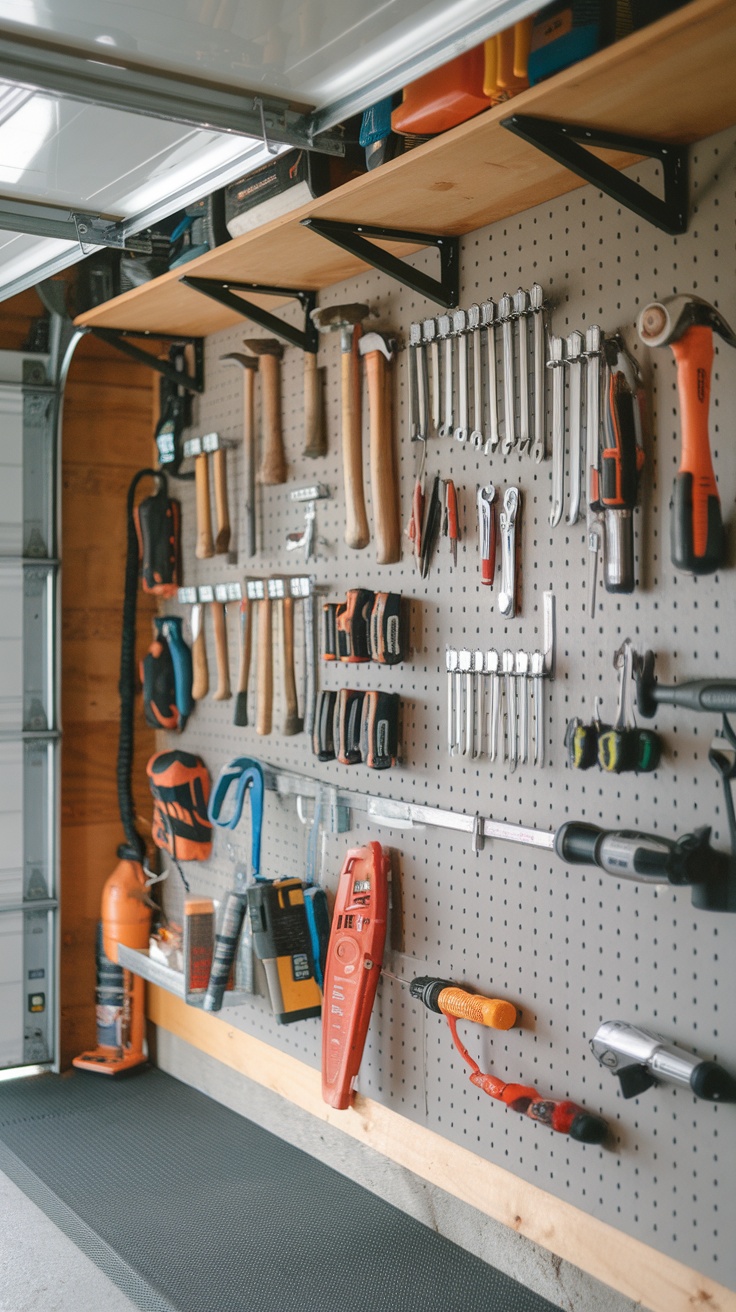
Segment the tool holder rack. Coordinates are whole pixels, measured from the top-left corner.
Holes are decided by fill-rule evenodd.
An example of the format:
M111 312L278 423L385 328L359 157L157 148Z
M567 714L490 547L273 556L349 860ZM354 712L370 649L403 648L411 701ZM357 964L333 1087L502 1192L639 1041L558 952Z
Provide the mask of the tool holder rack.
M233 702L199 702L182 736L168 742L202 754L213 776L237 755L265 759L268 788L261 867L274 875L303 874L315 799L323 816L316 876L333 893L347 848L378 838L397 855L389 970L402 958L415 968L512 1001L523 1010L524 1027L482 1039L484 1067L573 1098L610 1122L613 1142L604 1149L575 1145L479 1097L453 1055L444 1031L388 979L381 982L358 1084L360 1093L722 1284L736 1289L736 1203L722 1167L736 1152L735 1109L696 1102L684 1090L664 1085L628 1103L587 1047L602 1020L619 1017L735 1069L736 1013L726 1002L736 992L736 919L693 907L690 889L627 883L594 868L568 866L551 853L553 833L566 819L675 837L712 824L714 845L723 851L729 841L720 783L706 756L719 719L669 708L650 723L665 740L662 765L648 777L567 769L564 732L571 715L593 716L596 695L608 720L614 713L618 691L610 658L624 638L657 651L657 676L666 685L699 675L732 675L736 636L733 571L696 579L674 572L669 559L669 496L679 457L679 411L671 352L645 350L636 339L636 313L651 299L694 288L734 320L732 130L692 148L692 230L673 241L585 188L462 238L459 302L466 306L538 282L551 309L549 330L560 337L597 323L605 335L620 329L642 368L652 410L636 529L638 587L630 597L600 592L594 620L586 606L587 524L549 526L551 463L497 453L491 463L495 483L519 483L523 499L520 556L522 592L519 614L508 620L492 608L479 576L475 510L477 485L488 480L489 456L468 444L429 437L426 469L456 481L461 527L457 567L440 539L429 578L420 579L406 545L399 564L377 567L372 543L362 553L345 549L340 436L340 350L336 334L321 339L329 452L317 461L303 459L303 358L287 349L282 363L284 432L290 468L288 486L259 488L259 555L251 562L243 553L242 460L236 449L231 472L232 545L240 563L194 560L194 487L173 484L183 506L185 582L193 587L290 573L285 543L296 513L288 490L318 481L333 491L319 506L320 547L308 570L316 589L338 598L356 585L400 593L412 603L411 661L396 666L352 665L351 687L380 686L401 696L403 764L383 773L315 761L307 735L263 737L232 725ZM537 770L446 754L446 648L543 650L543 594L552 588L557 600L557 673L545 686L546 764ZM242 389L236 372L221 365L220 354L239 348L244 329L238 324L205 341L207 393L194 401L193 432L215 431L237 440L242 431ZM436 314L436 305L378 272L368 272L319 294L320 305L364 301L380 312L380 327L408 337L409 325ZM736 409L736 376L731 349L717 341L710 428L724 511L736 495L736 453L727 419ZM276 1026L264 997L228 1009L227 1023L316 1068L321 1058L318 1023ZM407 351L393 365L402 516L407 517L420 449L410 442ZM232 885L232 861L218 832L210 862L188 872L195 891L219 899ZM333 690L345 682L345 667L318 661L320 687ZM437 259L434 251L409 255L405 262L424 272ZM297 686L300 681L302 607L295 607ZM279 724L278 644L274 645L274 726ZM626 176L656 186L651 161ZM163 894L175 919L180 891L170 879ZM248 853L249 819L228 840ZM301 327L302 309L297 302L283 307L284 318ZM237 625L229 624L230 669L237 663ZM551 388L547 371L547 454L551 453ZM472 853L473 830L487 845L482 858ZM366 415L364 469L370 518Z

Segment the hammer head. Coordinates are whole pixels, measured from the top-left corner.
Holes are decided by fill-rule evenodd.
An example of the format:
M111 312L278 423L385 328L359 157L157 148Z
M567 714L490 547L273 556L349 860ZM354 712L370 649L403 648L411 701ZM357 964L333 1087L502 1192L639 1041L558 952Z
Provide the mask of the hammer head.
M680 295L647 305L640 314L637 325L640 338L646 346L655 347L670 345L680 339L691 326L705 326L716 332L732 346L736 346L736 335L717 309L705 300L693 294Z
M369 314L369 307L365 304L350 303L326 307L318 307L310 312L310 317L318 330L323 332L344 330L362 321Z
M267 355L276 357L280 360L283 356L284 352L284 346L275 338L262 338L260 339L250 339L244 340L243 345L257 356L262 355Z
M362 335L358 343L361 356L365 356L376 351L381 351L389 362L393 358L395 342L393 338L384 336L382 333L373 332Z
M257 356L244 354L239 352L232 352L219 357L221 362L227 364L235 364L247 369L254 370L258 370L258 360Z

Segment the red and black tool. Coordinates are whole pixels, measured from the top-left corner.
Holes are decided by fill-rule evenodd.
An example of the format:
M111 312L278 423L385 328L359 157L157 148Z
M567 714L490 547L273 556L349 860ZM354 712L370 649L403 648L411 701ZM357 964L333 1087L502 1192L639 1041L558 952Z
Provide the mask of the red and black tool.
M370 616L369 631L369 648L372 661L382 664L391 665L402 662L405 657L405 620L401 594L378 592L375 596Z
M386 930L390 858L377 841L365 847L349 851L341 873L336 897L325 970L322 1041L322 1094L324 1101L337 1109L347 1109L352 1101L353 1087L361 1062L382 963Z
M700 297L690 294L647 305L639 316L638 329L642 342L649 347L671 346L677 365L677 381L681 413L682 445L680 464L673 488L670 529L672 563L676 568L695 574L713 573L725 563L726 543L720 501L710 449L708 420L713 356L713 331L717 332L729 345L736 346L736 335L717 309Z
M337 606L336 616L337 644L337 653L340 660L347 663L356 663L365 662L371 659L369 640L369 622L374 600L374 593L368 589L356 588L348 590L345 603Z
M368 691L363 696L361 712L360 741L360 758L369 768L381 770L390 768L395 765L398 755L398 731L400 698L398 694L379 691Z
M443 536L447 536L454 567L457 563L457 545L460 537L457 495L455 484L452 480L445 480L444 513L442 527Z

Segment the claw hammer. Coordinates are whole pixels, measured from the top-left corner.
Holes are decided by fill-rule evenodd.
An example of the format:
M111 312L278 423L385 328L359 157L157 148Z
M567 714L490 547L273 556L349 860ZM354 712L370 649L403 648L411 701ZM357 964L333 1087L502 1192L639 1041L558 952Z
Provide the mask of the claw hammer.
M711 457L708 422L713 351L713 331L717 332L730 346L736 346L736 335L716 308L698 296L689 293L647 305L640 314L637 327L642 343L651 347L670 345L676 361L678 390L681 412L682 446L680 464L673 490L670 525L672 562L676 568L695 574L713 573L724 564L726 545L719 495Z
M362 399L358 344L361 333L361 321L368 315L369 307L364 304L344 304L330 307L318 308L310 312L310 317L320 332L340 331L341 337L342 377L342 447L346 505L345 541L349 548L360 550L367 546L370 536L364 497L362 443Z

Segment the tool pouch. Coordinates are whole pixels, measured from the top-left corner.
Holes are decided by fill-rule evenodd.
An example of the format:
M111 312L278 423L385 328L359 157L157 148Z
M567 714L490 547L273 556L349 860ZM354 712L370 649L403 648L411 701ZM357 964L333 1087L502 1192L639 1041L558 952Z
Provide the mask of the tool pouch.
M180 503L168 496L168 483L164 474L158 473L157 477L159 484L157 492L151 497L144 499L134 511L136 531L138 537L143 591L166 598L174 597L181 581L180 520Z
M210 789L210 775L204 762L199 756L178 750L170 750L152 755L146 767L154 803L152 836L156 846L170 853L177 861L207 860L211 856L212 842L212 826L208 818L208 801Z
M177 617L155 618L155 637L142 663L142 679L144 699L144 710L146 721L151 727L181 733L184 729L193 706L192 693L192 662L191 653L183 638L181 618Z

